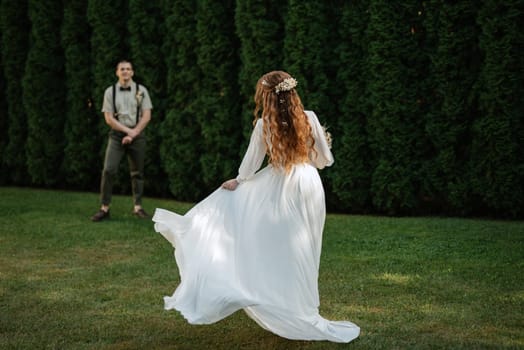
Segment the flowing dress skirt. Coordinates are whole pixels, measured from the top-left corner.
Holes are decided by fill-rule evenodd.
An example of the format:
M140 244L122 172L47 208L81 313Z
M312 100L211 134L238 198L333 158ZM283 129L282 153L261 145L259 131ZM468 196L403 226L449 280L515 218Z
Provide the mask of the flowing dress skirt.
M176 309L192 324L207 324L217 322L238 310L242 309L263 328L285 338L305 340L327 340L335 342L348 342L356 338L360 331L359 326L347 321L329 321L319 315L318 274L325 214L324 190L317 169L309 164L294 165L290 173L286 174L269 166L256 173L250 181L242 182L234 192L219 188L183 216L163 209L157 209L153 218L156 231L160 233L173 245L181 281L173 295L164 298L166 309Z

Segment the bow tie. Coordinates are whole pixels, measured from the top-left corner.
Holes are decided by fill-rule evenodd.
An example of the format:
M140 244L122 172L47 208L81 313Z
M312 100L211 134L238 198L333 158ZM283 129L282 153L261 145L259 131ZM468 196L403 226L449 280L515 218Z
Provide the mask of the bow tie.
M122 87L121 85L120 90L121 91L131 91L131 86L127 87Z

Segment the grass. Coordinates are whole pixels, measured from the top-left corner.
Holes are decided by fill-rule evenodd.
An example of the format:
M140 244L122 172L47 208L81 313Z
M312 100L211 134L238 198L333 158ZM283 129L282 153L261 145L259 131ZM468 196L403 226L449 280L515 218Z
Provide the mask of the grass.
M178 282L178 274L171 246L153 230L151 221L132 218L130 196L115 196L110 222L91 223L88 218L97 208L97 194L0 187L0 349L524 349L524 223L475 219L443 218L396 218L343 215L328 215L324 235L319 284L322 316L331 319L345 319L357 323L362 329L361 336L350 344L285 340L261 329L241 311L213 325L191 326L175 311L164 311L162 297L173 292ZM145 198L145 207L151 211L157 206L183 213L192 205L168 200Z

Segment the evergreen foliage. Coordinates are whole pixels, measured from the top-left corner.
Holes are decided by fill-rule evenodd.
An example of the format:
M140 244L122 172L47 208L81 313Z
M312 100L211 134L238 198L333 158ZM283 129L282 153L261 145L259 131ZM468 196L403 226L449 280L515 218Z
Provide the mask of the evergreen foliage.
M253 98L258 78L270 71L281 69L283 62L284 21L283 16L285 12L285 4L260 0L247 1L237 0L235 15L236 32L240 41L240 56L241 64L239 68L239 82L242 101L242 109L241 120L243 127L245 144L246 144L253 129L253 113L255 106ZM238 150L243 154L245 147Z
M29 183L25 152L25 146L27 135L27 115L23 104L22 81L25 69L25 64L28 48L30 22L27 16L27 1L9 0L2 0L0 6L0 25L2 29L2 42L1 51L3 63L3 69L5 80L5 95L7 102L7 118L5 146L2 159L2 167L5 171L11 184L22 185Z
M0 185L6 184L8 176L7 168L3 159L5 154L5 150L7 142L7 134L8 116L6 95L1 93L0 98ZM6 87L6 80L4 76L3 58L0 55L0 91L5 91ZM0 24L0 47L2 47L3 40L2 39L2 27Z
M326 2L311 0L290 0L285 25L284 52L284 68L298 80L298 90L303 100L305 108L316 112L321 121L327 121L329 125L336 120L335 106L330 99L330 72L333 50L328 50L332 30L333 19L329 17L328 6ZM333 81L333 86L337 85Z
M168 176L170 192L179 200L193 201L199 198L204 194L202 182L200 164L198 157L202 149L200 143L200 126L196 118L197 112L197 97L199 89L200 71L195 63L197 59L196 34L196 0L175 0L172 5L165 7L166 29L163 49L167 68L167 96L166 115L161 127L161 134L160 155L163 166Z
M146 194L155 196L170 193L178 200L196 202L219 186L222 181L235 176L252 130L253 96L257 79L267 71L284 69L298 79L298 88L306 109L314 110L333 136L334 166L322 171L329 210L358 213L473 215L524 218L524 99L520 98L524 92L524 2L484 0L446 2L438 0L383 1L301 0L273 1L149 0L48 0L0 0L0 88L6 92L0 97L0 184L42 186L97 190L109 128L101 111L104 90L116 82L115 65L123 58L134 63L135 80L148 88L154 107L151 124L146 130L149 144L146 160ZM127 162L122 161L114 192L131 192Z
M336 124L328 131L337 133L333 141L333 151L335 155L335 161L331 175L333 191L339 202L337 206L339 210L358 212L367 212L371 204L370 181L371 173L369 156L364 156L369 154L367 131L367 117L370 113L370 107L365 95L367 80L366 68L367 44L366 30L368 21L367 1L353 1L344 3L342 8L338 34L340 38L337 50L339 60L337 81L340 94L337 99L337 117Z
M500 216L515 216L524 214L524 103L522 98L524 91L524 61L521 54L524 44L523 24L524 20L524 2L520 1L484 1L477 20L482 30L479 39L480 47L484 55L484 60L478 83L479 97L479 117L474 121L472 147L470 161L473 191L483 207Z
M136 82L146 85L154 107L152 111L152 118L145 131L147 142L145 165L145 177L147 192L163 194L167 193L168 183L165 179L166 175L162 168L159 151L160 143L160 130L164 117L167 83L165 79L167 70L162 51L165 29L163 17L162 0L130 0L129 5L129 15L128 28L130 35L130 49L132 60L136 70Z
M66 177L66 182L69 186L84 189L97 189L100 164L98 153L99 151L98 132L99 112L94 110L92 95L92 77L89 40L90 32L85 15L87 8L87 0L64 0L64 17L62 27L62 44L65 56L66 88L67 99L66 110L66 117L64 135L66 141L63 164Z
M196 112L196 116L201 128L201 145L200 162L202 171L201 175L207 192L217 187L225 180L237 176L237 170L241 160L238 154L238 148L242 138L242 130L241 126L238 79L237 71L239 63L238 50L239 43L235 36L234 15L234 0L218 2L211 0L199 0L197 6L197 23L196 30L198 46L197 53L197 62L201 72L201 78L197 96L198 102Z
M466 200L471 197L468 179L463 176L467 171L466 163L469 156L470 128L476 115L475 96L473 90L480 68L480 54L477 46L478 28L476 21L478 1L468 1L446 2L437 0L429 2L425 26L435 49L429 53L431 60L431 78L433 82L433 89L428 95L430 108L425 115L426 123L425 127L431 152L425 165L424 177L430 198L438 211L446 211L450 214L465 214L464 210L471 210L471 206Z
M417 74L422 75L425 69L415 58L412 52L418 52L417 31L413 17L417 15L417 1L394 3L388 1L374 0L369 4L370 18L367 36L369 41L369 63L370 80L368 86L370 102L372 111L368 118L368 131L373 162L373 170L371 189L375 208L381 212L392 214L399 214L411 212L416 209L419 202L417 196L420 188L421 144L424 138L417 81Z
M63 174L61 169L64 145L65 101L64 76L64 58L61 46L60 31L62 16L62 2L58 0L51 0L44 2L37 0L28 0L28 11L31 22L31 44L28 54L23 82L23 95L24 105L28 120L26 152L28 171L33 184L48 186L56 185L62 180Z

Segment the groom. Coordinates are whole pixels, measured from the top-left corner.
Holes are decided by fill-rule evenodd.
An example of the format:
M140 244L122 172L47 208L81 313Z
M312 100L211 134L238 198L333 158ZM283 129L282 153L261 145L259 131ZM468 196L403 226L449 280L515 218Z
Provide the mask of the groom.
M143 86L134 82L132 78L134 74L132 63L126 60L122 60L117 65L116 69L117 83L109 87L105 91L102 111L106 122L111 128L105 155L104 166L102 173L100 189L101 207L90 219L95 222L101 221L110 217L109 207L111 202L113 182L123 155L127 154L131 179L134 205L133 214L138 217L143 218L149 217L142 207L142 200L144 180L144 164L146 145L146 139L143 132L151 119L152 104L147 89Z

